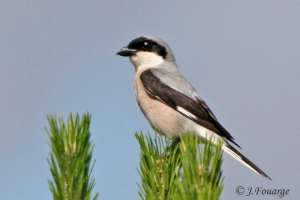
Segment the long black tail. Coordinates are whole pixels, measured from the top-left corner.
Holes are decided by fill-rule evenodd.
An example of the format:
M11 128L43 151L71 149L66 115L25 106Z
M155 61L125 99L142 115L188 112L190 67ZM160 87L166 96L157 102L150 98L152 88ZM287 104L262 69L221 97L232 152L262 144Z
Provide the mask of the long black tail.
M252 162L247 158L239 152L233 147L227 143L228 144L224 144L223 149L224 151L246 166L253 170L255 172L263 176L264 177L269 179L272 180L269 176L258 167Z

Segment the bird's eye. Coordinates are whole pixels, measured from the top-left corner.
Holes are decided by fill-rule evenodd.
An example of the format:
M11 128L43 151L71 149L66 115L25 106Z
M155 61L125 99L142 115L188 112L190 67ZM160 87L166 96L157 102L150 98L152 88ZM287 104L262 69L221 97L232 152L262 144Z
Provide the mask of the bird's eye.
M143 46L144 48L148 48L149 46L149 42L145 41L143 44Z

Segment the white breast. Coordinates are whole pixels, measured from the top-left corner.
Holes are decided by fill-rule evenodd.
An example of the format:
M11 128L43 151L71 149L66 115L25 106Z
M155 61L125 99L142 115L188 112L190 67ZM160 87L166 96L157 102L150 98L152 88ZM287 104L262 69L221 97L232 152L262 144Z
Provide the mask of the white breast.
M154 129L170 138L178 137L180 133L187 131L188 129L192 127L191 124L194 123L173 109L159 101L154 99L150 98L146 92L141 82L140 77L141 72L139 70L136 75L135 82L135 91L136 97L139 107Z

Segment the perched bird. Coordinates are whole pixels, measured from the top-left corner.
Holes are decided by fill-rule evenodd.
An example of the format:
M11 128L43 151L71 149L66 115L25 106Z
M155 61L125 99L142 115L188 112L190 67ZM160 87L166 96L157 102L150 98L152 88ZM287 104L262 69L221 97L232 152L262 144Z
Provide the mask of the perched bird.
M214 114L207 105L200 97L194 88L184 76L180 72L176 63L174 55L170 47L162 40L153 36L142 36L131 41L127 46L120 49L117 53L117 55L128 57L135 68L136 74L134 84L136 97L139 107L154 129L158 132L170 138L177 138L181 134L185 132L193 132L198 135L203 143L210 137L215 144L220 139L224 141L223 150L230 155L257 173L271 180L271 178L252 162L233 147L229 142L240 148L231 135L218 121Z

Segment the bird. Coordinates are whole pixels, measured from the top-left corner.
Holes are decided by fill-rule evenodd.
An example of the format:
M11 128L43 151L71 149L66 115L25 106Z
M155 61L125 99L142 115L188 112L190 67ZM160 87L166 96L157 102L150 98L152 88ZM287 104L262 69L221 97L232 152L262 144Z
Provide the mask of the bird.
M221 125L214 114L187 79L180 72L176 62L174 54L168 44L160 38L153 36L142 36L132 40L129 44L118 51L117 55L129 58L135 69L135 77L134 84L136 99L141 111L148 120L153 129L157 132L171 139L179 138L181 134L188 132L192 132L198 135L201 141L206 141L210 138L215 145L221 139L223 142L222 150L243 164L264 177L271 180L269 176L251 161L238 151L234 146L241 148L234 140L233 136Z

